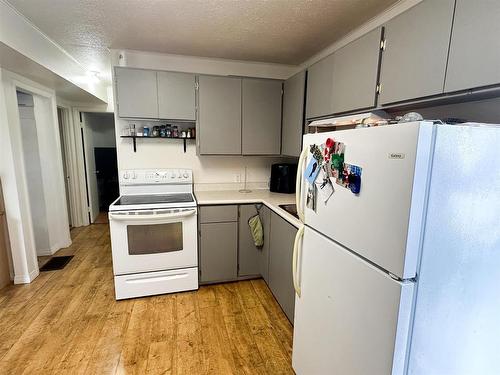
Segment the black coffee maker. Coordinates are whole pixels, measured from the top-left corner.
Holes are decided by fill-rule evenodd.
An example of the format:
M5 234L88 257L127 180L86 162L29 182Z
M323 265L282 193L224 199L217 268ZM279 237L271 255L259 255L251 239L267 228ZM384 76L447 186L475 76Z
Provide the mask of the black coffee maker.
M287 193L291 194L295 193L295 189L297 169L297 164L287 163L278 163L272 165L271 169L270 192Z

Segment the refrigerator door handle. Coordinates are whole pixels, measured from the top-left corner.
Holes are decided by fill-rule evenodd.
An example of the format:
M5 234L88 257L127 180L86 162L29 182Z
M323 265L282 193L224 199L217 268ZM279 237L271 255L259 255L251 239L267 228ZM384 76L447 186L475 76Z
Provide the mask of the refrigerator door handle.
M302 191L302 181L303 177L305 161L307 156L307 148L304 148L301 153L299 158L296 179L296 207L299 218L303 223L305 221L304 216L303 206L302 199L303 196Z
M292 269L293 283L295 292L300 299L301 295L301 289L298 281L297 268L299 256L299 247L302 251L301 240L304 233L304 226L301 226L297 231L294 243L292 261Z

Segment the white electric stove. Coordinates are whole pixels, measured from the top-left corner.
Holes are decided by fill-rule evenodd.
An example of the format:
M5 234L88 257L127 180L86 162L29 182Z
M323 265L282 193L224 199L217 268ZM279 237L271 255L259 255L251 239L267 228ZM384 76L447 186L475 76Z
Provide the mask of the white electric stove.
M198 289L197 232L197 205L193 192L193 184L192 171L184 169L139 169L120 171L119 178L121 195L109 206L109 215L116 299L121 299Z

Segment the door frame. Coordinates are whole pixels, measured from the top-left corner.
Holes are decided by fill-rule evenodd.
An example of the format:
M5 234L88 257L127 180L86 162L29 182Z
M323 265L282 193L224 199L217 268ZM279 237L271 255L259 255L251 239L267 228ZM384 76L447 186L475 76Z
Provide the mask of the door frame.
M90 215L90 204L92 197L88 178L89 168L88 157L85 153L84 143L86 142L85 138L87 129L85 125L84 117L84 113L108 113L113 114L115 113L102 107L89 107L79 106L72 108L74 138L76 153L75 157L77 165L77 172L79 184L79 212L82 225L90 225L92 222ZM116 117L114 117L114 121L116 121Z
M57 116L57 108L55 91L10 71L0 69L1 86L0 105L6 104L0 111L1 121L6 123L1 126L5 140L5 148L2 152L2 178L10 242L15 284L30 283L39 273L33 227L27 185L26 170L23 158L19 157L23 149L17 98L17 91L23 91L47 101L48 106L43 113L45 126L42 130L44 131L44 148L50 143L50 148L57 160L50 165L50 172L48 176L50 183L49 194L53 197L64 193L64 175L62 162L59 162L61 155L61 149ZM55 229L49 232L50 245L54 252L71 244L66 203L58 208L59 202L51 198L48 202L57 203L55 207L51 205L51 212L55 211L63 215L55 219L49 214Z

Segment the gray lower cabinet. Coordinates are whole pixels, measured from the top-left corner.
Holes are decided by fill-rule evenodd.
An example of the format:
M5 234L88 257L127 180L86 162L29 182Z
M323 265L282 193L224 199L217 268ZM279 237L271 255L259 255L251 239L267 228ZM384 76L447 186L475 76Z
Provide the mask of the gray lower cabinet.
M200 282L210 282L234 280L237 276L237 248L238 244L237 233L237 222L229 222L227 223L212 223L200 225L200 267L201 271Z
M381 72L380 78L381 88L379 99L380 105L435 95L443 93L450 37L455 0L423 0L423 1L384 24L385 30L386 47L382 55ZM481 16L477 23L485 22ZM475 6L476 2L471 0L471 6ZM463 51L464 54L470 51Z
M157 72L158 86L158 106L159 118L164 119L170 119L196 121L195 98L195 75L193 74L174 72Z
M266 206L262 206L259 213L261 220L263 228L264 234L264 244L260 255L259 264L259 272L263 279L269 284L269 265L270 243L271 217L271 210Z
M293 156L297 157L300 155L302 144L302 138L304 122L304 107L305 85L305 71L302 71L291 77L284 82L282 132L282 139L281 154L287 156Z
M293 323L294 318L295 292L293 284L292 267L292 263L293 247L297 229L272 211L271 216L270 250L269 261L269 280L268 284L273 294L282 308L289 320Z
M281 131L282 81L274 80L242 78L242 100L241 104L242 116L242 154L247 155L276 155L280 154L281 139Z
M157 72L149 70L136 69L116 67L115 70L116 92L116 99L119 117L132 118L158 118L158 100L157 77Z
M202 155L241 154L241 78L213 76L199 76L198 103L198 133L197 133L199 152Z
M242 277L249 276L255 276L260 274L260 260L262 252L262 248L256 247L248 224L248 221L252 216L257 215L256 205L239 205L239 218L238 261L238 276Z
M376 103L376 91L379 65L381 34L382 29L379 27L345 46L334 53L333 70L333 89L332 94L333 112L337 113L375 107Z
M452 32L448 64L445 86L445 91L449 92L496 84L500 83L500 1L494 0L457 0Z
M238 207L235 205L227 206L206 206L200 207L199 217L200 223L200 235L199 242L200 282L205 283L236 280L237 276L238 256Z
M334 55L332 54L314 64L308 68L307 90L306 103L306 119L328 115L333 113L332 99L333 83L333 63Z

